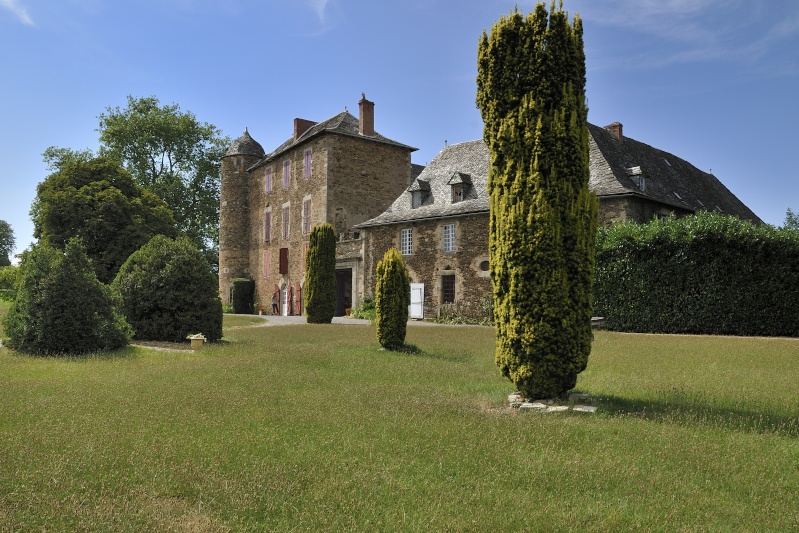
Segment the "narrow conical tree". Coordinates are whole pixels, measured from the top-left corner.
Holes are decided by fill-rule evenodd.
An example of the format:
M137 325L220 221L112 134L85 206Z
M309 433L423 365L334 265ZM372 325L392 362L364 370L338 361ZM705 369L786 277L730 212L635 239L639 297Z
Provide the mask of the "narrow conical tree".
M558 397L575 386L578 373L586 368L591 344L591 284L593 276L597 205L596 197L588 190L589 158L582 23L577 15L570 26L567 13L553 3L549 12L541 2L525 17L516 11L498 21L480 40L478 54L477 103L484 121L484 139L491 153L488 186L490 198L490 228L489 247L497 340L495 363L527 398Z
M376 278L375 301L377 336L380 345L387 349L394 350L401 348L405 342L408 314L408 308L410 304L410 284L408 271L398 250L393 247L386 251L382 260L378 262L376 270Z
M335 267L336 263L335 252L336 247L335 238L335 230L331 224L326 223L312 227L309 239L309 244L306 256L306 274L303 292L304 306L308 323L331 323L334 315L336 303L336 282Z

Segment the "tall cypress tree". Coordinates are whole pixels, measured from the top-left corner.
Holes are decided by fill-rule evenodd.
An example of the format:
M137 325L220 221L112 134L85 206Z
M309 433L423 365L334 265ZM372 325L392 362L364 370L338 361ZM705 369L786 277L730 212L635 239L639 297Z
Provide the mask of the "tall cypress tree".
M327 223L312 227L309 239L309 245L306 256L306 275L303 294L304 306L308 323L331 323L335 311L336 301L335 248L335 230L331 224Z
M498 21L487 35L484 31L478 49L477 103L484 121L484 139L491 153L488 186L490 198L490 228L489 247L497 340L495 363L526 397L558 397L575 386L578 373L586 368L591 344L591 284L593 276L597 205L596 197L588 190L589 158L582 23L576 15L571 26L561 3L556 10L554 0L549 12L541 2L526 17L516 11Z

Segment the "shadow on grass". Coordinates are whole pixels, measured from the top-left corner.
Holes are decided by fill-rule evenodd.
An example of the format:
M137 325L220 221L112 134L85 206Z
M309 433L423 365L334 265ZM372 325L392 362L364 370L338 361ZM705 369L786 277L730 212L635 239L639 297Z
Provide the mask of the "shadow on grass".
M698 395L689 394L682 391L673 390L664 393L662 399L632 399L613 396L596 397L601 410L612 416L636 417L646 420L671 423L687 426L701 426L729 430L768 434L797 438L799 434L799 416L791 416L762 410L748 409L744 406L740 408L716 405Z
M466 356L460 357L449 354L433 353L427 352L413 344L405 343L396 349L380 348L384 351L407 355L415 357L438 360L452 362L460 362L466 360Z

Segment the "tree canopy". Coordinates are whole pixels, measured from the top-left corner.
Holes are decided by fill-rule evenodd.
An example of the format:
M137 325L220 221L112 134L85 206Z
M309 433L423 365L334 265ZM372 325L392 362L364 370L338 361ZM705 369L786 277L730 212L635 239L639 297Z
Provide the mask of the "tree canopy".
M3 220L0 220L0 266L9 266L11 263L11 259L16 242L14 234L10 224Z
M153 192L164 200L173 212L179 231L197 244L214 265L218 264L218 238L220 171L219 162L230 142L215 126L197 120L193 113L181 110L177 104L161 105L156 97L135 98L128 95L126 108L110 107L98 117L101 147L99 153L121 162L139 185Z
M135 184L131 176L115 161L101 157L85 161L69 161L59 165L60 170L47 177L37 188L37 194L31 209L35 237L62 251L70 239L76 237L81 238L99 279L105 283L110 282L129 255L146 243L155 235L161 234L173 237L176 233L174 219L166 204L153 193Z
M231 141L212 124L200 122L193 113L181 110L177 104L162 105L155 96L139 98L128 96L126 108L107 107L105 113L98 115L98 127L100 146L99 155L118 161L132 175L135 182L164 200L174 216L178 231L195 242L214 269L218 266L218 236L220 173L220 160ZM96 157L90 149L77 150L50 146L43 154L43 159L51 172L57 172L67 163L84 162Z
M594 264L594 247L597 219L597 202L588 189L589 159L584 58L581 21L578 16L570 26L567 13L553 3L550 13L542 2L526 17L516 11L498 22L480 39L478 54L477 100L484 122L484 138L491 154L488 185L490 199L489 246L497 341L495 360L501 371L529 398L559 396L575 386L577 374L586 368L591 342L591 286Z

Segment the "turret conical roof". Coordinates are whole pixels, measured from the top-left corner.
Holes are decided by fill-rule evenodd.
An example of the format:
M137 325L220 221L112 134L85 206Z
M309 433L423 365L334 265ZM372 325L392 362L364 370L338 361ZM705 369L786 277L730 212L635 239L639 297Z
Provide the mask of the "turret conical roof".
M264 158L265 152L262 146L250 136L246 128L243 135L237 139L231 144L226 153L225 156L244 155L254 156L260 158Z

